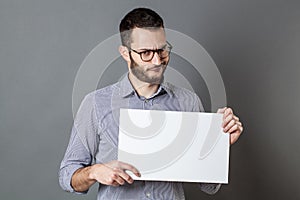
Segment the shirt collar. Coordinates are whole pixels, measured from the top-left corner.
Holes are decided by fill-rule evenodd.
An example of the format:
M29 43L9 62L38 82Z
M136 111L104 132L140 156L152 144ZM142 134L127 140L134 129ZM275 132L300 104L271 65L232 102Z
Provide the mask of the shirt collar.
M124 98L129 96L135 93L136 92L131 83L128 77L128 72L121 80L120 82L121 96ZM162 83L161 83L157 91L153 96L153 97L159 94L161 94L165 92L171 97L174 95L174 87L170 83L164 82Z

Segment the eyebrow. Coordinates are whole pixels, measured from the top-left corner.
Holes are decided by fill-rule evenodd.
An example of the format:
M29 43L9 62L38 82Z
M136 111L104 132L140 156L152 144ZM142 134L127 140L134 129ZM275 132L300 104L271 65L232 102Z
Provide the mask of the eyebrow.
M147 48L135 49L137 50L144 51L151 50L155 50L162 49L168 45L167 43L165 44L161 47L156 49L151 49Z

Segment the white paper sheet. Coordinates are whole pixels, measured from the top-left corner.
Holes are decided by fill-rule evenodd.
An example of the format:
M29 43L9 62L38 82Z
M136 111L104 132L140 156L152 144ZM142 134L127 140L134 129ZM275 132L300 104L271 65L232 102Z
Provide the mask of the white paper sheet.
M228 183L229 155L229 134L225 134L222 130L221 126L222 122L222 115L214 113L184 112L129 109L120 109L119 141L118 160L131 164L137 168L141 173L140 179L129 172L135 180L179 181L186 182Z

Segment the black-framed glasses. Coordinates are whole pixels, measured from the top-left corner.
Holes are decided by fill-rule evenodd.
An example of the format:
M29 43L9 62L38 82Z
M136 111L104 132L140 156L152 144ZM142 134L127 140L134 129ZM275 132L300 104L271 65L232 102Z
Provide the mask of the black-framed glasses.
M138 51L133 49L129 47L128 47L130 51L132 51L140 55L141 60L145 62L148 62L152 60L154 56L155 52L156 53L159 55L160 59L164 59L168 57L169 57L172 47L172 46L168 41L167 43L163 48L152 50L154 49L149 49L143 50L139 52Z

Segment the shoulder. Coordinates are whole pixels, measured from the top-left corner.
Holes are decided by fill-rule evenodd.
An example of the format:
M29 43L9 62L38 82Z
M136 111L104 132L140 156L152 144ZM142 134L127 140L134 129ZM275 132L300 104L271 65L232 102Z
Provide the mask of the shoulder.
M110 85L107 86L93 91L84 96L83 101L82 99L81 103L79 110L85 109L84 110L90 109L89 110L95 109L97 110L109 107L109 106L111 102L111 97L113 93L115 86L116 88L117 83Z
M198 98L197 94L192 91L189 90L185 88L179 87L175 85L168 82L167 82L163 84L164 89L166 89L166 90L177 98L192 99Z
M201 101L196 93L185 88L179 87L175 85L168 82L165 82L163 86L166 90L178 100L182 109L188 111L196 111L196 112L200 111L204 111L203 105L202 105Z
M84 98L84 100L87 100L92 101L92 100L96 102L100 99L101 100L103 100L107 98L110 98L115 89L118 88L118 82L113 84L112 84L102 88L98 89L87 94Z

